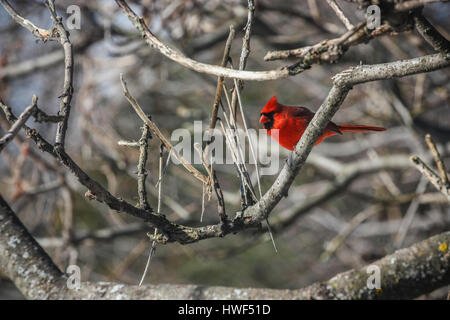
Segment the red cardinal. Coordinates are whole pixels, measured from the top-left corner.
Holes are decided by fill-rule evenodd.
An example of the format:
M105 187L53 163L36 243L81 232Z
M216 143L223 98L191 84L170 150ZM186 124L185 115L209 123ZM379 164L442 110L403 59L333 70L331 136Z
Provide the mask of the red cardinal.
M275 94L264 107L261 112L260 122L262 123L268 134L272 136L280 145L292 151L300 139L312 119L315 113L305 107L289 106L285 106L277 102L277 97ZM318 139L315 144L316 145L320 143L325 138L345 132L360 132L381 131L385 131L385 128L379 127L356 125L337 125L330 121L326 127L323 134ZM272 129L278 129L278 137L272 135Z

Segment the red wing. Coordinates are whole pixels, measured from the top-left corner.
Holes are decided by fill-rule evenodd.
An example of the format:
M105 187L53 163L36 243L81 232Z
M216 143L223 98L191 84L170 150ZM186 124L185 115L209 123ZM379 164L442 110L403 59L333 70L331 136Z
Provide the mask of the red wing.
M315 113L309 110L308 108L304 107L289 107L288 112L289 115L296 118L306 119L308 124L312 119L314 117ZM338 134L342 134L342 133L339 129L338 125L337 125L333 122L330 121L327 126L325 130L330 131L337 133Z
M314 116L314 112L310 111L308 108L304 107L289 107L287 110L289 115L293 117L306 119L310 121L313 117Z

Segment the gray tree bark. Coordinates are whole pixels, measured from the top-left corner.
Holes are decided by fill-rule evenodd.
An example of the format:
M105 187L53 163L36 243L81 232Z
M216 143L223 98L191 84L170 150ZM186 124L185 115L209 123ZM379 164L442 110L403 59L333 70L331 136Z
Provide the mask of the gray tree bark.
M368 266L339 274L327 281L315 283L305 288L292 290L280 290L260 288L243 288L213 287L194 285L176 285L166 284L138 286L104 282L95 283L82 281L79 289L69 289L67 285L68 276L61 272L46 253L28 232L2 197L0 195L0 271L12 281L27 299L410 299L450 284L450 252L448 246L450 242L450 231L432 237L408 248L402 249L373 263L380 271L381 288L370 288L367 284L372 273L368 272Z

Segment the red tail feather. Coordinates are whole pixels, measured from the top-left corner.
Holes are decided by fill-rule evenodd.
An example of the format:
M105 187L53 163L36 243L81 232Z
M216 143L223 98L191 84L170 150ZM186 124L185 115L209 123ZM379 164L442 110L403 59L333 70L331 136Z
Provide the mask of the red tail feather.
M339 125L338 127L341 132L360 132L379 131L385 131L386 129L387 128L371 126L355 125Z

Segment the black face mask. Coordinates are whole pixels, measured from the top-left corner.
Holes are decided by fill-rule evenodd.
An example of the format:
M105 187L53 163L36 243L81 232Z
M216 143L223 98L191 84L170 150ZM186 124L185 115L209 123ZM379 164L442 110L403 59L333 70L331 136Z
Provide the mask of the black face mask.
M261 113L261 116L265 116L270 120L264 123L263 124L264 129L269 130L271 130L274 124L274 113L276 112L271 112L267 113Z

